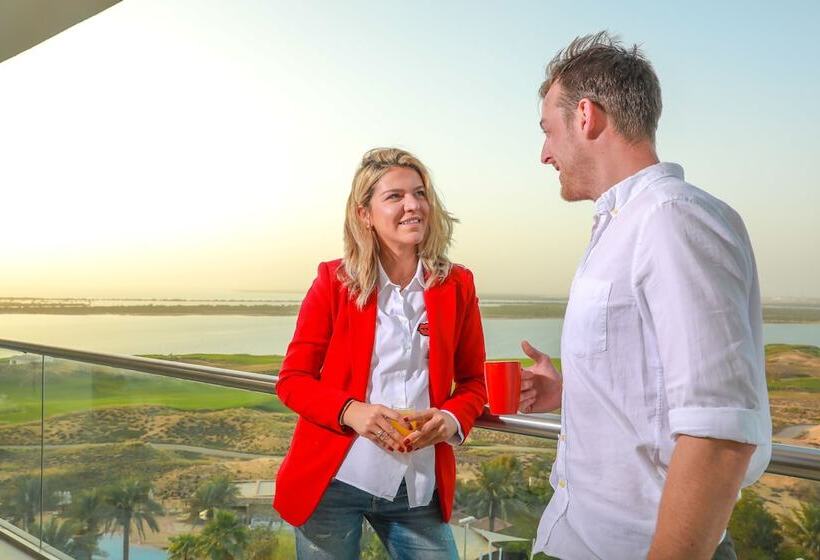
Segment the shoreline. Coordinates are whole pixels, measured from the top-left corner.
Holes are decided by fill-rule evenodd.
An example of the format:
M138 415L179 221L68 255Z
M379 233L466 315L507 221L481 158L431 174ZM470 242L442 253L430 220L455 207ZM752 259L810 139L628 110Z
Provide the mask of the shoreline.
M104 306L82 305L36 305L0 305L0 315L49 315L72 316L100 315L141 316L242 316L273 317L298 316L300 304L271 305L267 304L245 305L210 304L182 305L140 305ZM547 303L501 304L480 305L480 309L483 319L563 319L567 303L549 302ZM774 305L769 306L763 305L763 322L770 324L813 324L820 323L820 309L813 307L786 307Z

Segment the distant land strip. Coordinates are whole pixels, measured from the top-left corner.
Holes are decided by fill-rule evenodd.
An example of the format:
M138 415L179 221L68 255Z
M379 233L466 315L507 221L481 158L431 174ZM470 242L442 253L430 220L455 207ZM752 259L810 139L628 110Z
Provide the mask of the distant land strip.
M215 304L175 305L132 305L110 306L42 304L0 305L0 314L37 314L60 315L129 315L152 316L207 315L283 316L292 316L297 314L300 306L296 304L288 305L237 305Z
M180 316L185 315L229 315L252 316L295 316L299 310L299 304L270 305L266 304L238 305L220 304L167 305L163 304L98 306L82 304L62 304L40 303L10 304L0 304L0 314L86 315ZM482 317L486 319L530 319L563 318L566 308L566 302L529 302L527 303L504 303L481 306ZM820 308L816 306L809 307L793 306L763 306L763 318L765 323L813 323L820 322Z

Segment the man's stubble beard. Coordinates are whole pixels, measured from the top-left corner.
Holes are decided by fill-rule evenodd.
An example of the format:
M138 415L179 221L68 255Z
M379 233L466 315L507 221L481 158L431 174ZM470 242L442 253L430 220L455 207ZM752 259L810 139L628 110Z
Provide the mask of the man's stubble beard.
M575 158L565 164L563 169L559 174L559 180L561 187L561 197L568 202L572 202L586 200L591 200L590 192L593 186L592 160L576 152Z

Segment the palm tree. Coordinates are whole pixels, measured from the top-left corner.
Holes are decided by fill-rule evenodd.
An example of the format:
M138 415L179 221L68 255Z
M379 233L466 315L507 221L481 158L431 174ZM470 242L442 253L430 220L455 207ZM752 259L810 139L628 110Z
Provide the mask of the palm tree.
M278 545L278 541L276 533L265 528L259 527L250 530L249 539L248 544L244 551L244 560L270 560L276 556Z
M236 503L238 498L238 488L231 482L227 476L221 476L212 479L199 486L190 500L190 510L191 520L195 521L200 511L208 511L208 518L213 518L213 511L217 509L225 509Z
M820 504L802 503L800 509L793 511L791 516L781 518L783 530L787 538L799 546L803 549L804 554L815 560L820 560Z
M168 550L169 556L168 560L195 560L198 556L198 550L200 546L199 538L195 535L187 533L169 538L170 543Z
M390 556L382 542L374 530L367 524L363 524L363 535L361 545L360 560L390 560Z
M479 495L476 500L477 507L488 512L490 531L494 531L495 520L499 513L506 515L508 508L518 504L516 497L516 485L521 481L521 466L517 458L511 455L502 455L481 463L479 467L479 472L476 479L476 483L480 491Z
M58 518L52 517L40 527L36 525L32 527L32 534L41 539L53 547L71 556L75 556L77 545L75 538L77 523L73 520L69 519L61 522Z
M162 507L150 497L151 489L150 484L145 481L135 480L125 481L121 486L110 487L105 494L105 500L108 506L105 527L105 531L111 533L121 527L123 534L123 560L129 560L130 536L131 526L135 527L141 539L145 537L145 525L155 532L159 531L159 527L154 516L162 513Z
M776 517L766 509L764 500L750 488L743 490L741 497L735 505L729 522L728 529L733 541L737 557L752 560L786 557L780 554L783 538Z
M101 529L105 521L110 516L106 497L102 491L95 489L80 493L73 501L68 511L68 516L76 522L78 527L75 537L76 548L72 555L78 560L92 560L92 556L99 553L97 543L101 534Z
M222 510L216 510L213 519L206 524L199 536L199 545L198 552L211 560L233 560L241 558L248 541L248 530L239 520L235 514Z
M29 533L41 508L41 482L39 477L24 476L16 479L10 484L4 501L11 521L19 524L24 531ZM53 503L53 498L49 493L43 497L43 507L50 507Z

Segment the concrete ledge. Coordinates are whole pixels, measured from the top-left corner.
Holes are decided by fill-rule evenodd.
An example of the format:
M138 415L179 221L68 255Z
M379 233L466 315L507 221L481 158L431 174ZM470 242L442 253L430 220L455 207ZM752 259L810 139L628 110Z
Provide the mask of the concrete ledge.
M40 545L40 540L21 530L4 519L0 519L0 557L4 560L73 560L71 557L44 542Z

